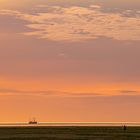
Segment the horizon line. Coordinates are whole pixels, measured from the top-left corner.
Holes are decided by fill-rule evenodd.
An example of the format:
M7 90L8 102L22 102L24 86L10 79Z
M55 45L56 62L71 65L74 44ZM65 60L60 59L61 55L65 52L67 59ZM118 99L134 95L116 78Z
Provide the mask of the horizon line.
M51 123L49 124L54 123L63 123L61 124L65 123L63 124L68 123L91 123L100 124L101 123L101 124L105 123L103 124L108 123L115 123L113 124L122 123L140 123L140 122L132 122L134 121L130 122L124 122L126 121L122 122L123 121L119 122L121 121L117 122L118 121L114 122L76 122L77 121L73 122L47 122L39 121L41 122L38 121L39 124L46 123ZM10 124L23 123L28 123L28 121L24 122L0 122L0 124Z

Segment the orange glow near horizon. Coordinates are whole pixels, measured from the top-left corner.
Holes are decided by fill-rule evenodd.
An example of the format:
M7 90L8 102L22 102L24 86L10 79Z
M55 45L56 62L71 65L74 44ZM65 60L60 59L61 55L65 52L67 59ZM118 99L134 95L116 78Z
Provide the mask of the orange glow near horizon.
M135 83L136 84L124 83L119 83L121 84L115 83L91 83L79 83L81 82L76 83L64 80L65 81L59 81L59 82L55 79L54 81L50 82L50 80L48 81L29 81L31 80L24 81L12 80L6 80L2 79L1 81L0 79L0 84L3 88L7 89L6 88L25 91L51 91L51 90L59 92L74 93L93 93L93 95L97 93L99 93L99 95L113 96L114 95L119 95L123 94L118 92L126 89L140 91L140 89L139 84Z

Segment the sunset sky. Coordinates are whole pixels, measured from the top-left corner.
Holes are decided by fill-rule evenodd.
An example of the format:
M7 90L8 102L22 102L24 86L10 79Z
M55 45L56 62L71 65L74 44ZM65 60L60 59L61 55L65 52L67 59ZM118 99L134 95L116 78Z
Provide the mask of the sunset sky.
M28 121L30 117L36 117L38 121L43 122L140 122L140 34L140 0L52 0L0 0L0 122L24 122Z

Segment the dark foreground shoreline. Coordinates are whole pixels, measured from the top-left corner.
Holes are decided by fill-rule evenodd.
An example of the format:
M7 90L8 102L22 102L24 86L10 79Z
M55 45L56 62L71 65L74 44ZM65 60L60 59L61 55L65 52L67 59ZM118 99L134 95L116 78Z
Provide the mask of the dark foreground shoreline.
M38 127L33 126L27 127L22 127L16 126L18 127L0 127L0 140L140 140L140 127L127 127L127 130L125 131L121 128L123 127L107 127L103 126L103 127L99 126L93 127L95 126L89 126L91 127L85 126L77 126L71 127L73 126L55 126L57 127L52 126L46 127L48 126Z

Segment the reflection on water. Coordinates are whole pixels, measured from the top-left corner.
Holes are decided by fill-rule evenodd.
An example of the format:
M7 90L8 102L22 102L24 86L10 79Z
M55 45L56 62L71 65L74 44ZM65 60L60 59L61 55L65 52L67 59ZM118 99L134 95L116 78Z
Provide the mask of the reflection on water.
M17 127L19 126L24 127L37 126L35 127L44 126L120 126L124 125L131 126L140 126L140 123L134 123L136 122L130 123L122 123L124 122L116 123L112 122L114 123L93 123L95 122L91 123L93 122L89 123L91 122L87 123L76 122L74 123L40 123L33 125L31 125L27 123L0 123L0 127L12 127L17 126Z

